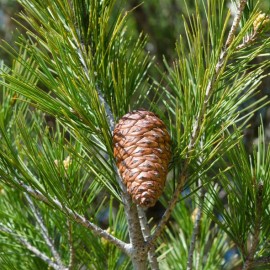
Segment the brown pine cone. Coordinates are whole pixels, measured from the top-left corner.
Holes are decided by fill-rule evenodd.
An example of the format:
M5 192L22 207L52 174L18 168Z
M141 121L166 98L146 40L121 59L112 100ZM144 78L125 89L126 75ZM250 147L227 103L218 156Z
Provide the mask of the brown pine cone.
M154 206L156 202L162 193L164 187L170 159L171 155L170 147L171 139L163 121L158 118L154 113L141 109L138 110L135 110L123 116L117 124L113 133L114 153L119 171L130 195L131 195L134 202L144 207L149 207Z

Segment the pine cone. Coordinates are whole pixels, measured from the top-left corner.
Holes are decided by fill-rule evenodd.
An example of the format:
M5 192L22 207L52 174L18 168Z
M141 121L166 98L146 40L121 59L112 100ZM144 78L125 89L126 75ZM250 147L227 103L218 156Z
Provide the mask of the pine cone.
M127 191L131 195L134 202L144 207L149 207L154 206L156 202L162 193L164 187L170 159L171 155L170 146L170 137L165 125L154 113L141 109L130 112L121 118L116 126L113 134L114 154L120 174L124 183L127 187Z

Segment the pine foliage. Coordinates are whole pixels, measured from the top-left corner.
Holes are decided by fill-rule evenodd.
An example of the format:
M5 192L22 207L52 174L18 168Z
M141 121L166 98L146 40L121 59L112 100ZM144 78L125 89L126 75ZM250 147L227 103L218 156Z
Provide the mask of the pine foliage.
M17 0L23 7L18 22L26 31L26 35L19 35L16 49L3 41L2 47L14 60L10 67L1 61L0 122L0 269L173 269L232 269L239 265L245 270L258 266L266 267L270 265L269 230L269 200L270 196L269 173L270 151L265 142L263 124L259 130L259 136L253 152L249 155L243 142L243 134L253 114L268 104L268 98L259 95L260 83L268 75L270 42L267 21L258 26L258 17L261 12L261 1L243 0L230 2L236 11L233 15L224 0L194 1L191 8L186 0L184 16L179 23L183 25L184 33L176 42L174 62L164 59L164 70L156 65L154 60L147 51L147 38L144 33L137 35L133 32L131 16L135 10L125 10L125 1L107 0ZM115 124L124 114L144 106L160 116L166 125L172 139L172 159L165 189L160 201L166 211L160 220L147 219L145 211L131 201L117 171L113 154L112 134Z

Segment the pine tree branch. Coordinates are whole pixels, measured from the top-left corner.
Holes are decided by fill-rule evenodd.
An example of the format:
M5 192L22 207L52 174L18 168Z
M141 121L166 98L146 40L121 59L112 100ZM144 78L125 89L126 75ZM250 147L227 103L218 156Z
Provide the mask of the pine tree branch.
M145 256L146 252L144 245L144 239L140 227L136 205L133 203L131 198L127 191L125 186L121 180L121 177L116 166L114 166L115 172L117 176L117 181L122 191L121 193L122 201L124 205L124 209L128 224L129 233L130 241L131 246L129 252L125 252L131 257L134 269L138 269L141 270L146 269L146 260ZM113 133L114 128L115 124L113 115L111 111L110 107L104 98L98 86L97 85L97 90L100 102L104 105L108 120L111 133ZM77 44L77 50L86 75L90 82L89 72L88 68L84 59L81 47L81 44Z
M141 228L144 238L145 241L147 242L151 234L151 233L147 219L144 209L138 205L137 206L138 212ZM148 253L148 257L151 269L154 270L159 270L159 267L156 255L154 246L152 246L149 251Z
M99 87L97 85L96 88L100 102L104 107L106 112L109 124L109 126L111 133L113 132L115 124L114 118L111 110L110 107L104 98L104 97ZM77 52L79 56L80 61L83 67L85 75L89 82L91 81L90 77L90 73L85 60L84 58L83 49L83 45L77 42ZM77 41L77 39L78 38L74 37L74 40Z
M203 119L205 116L206 112L210 99L212 93L214 88L214 85L220 73L226 64L226 60L228 53L228 49L232 42L242 16L243 11L247 2L247 0L240 0L240 2L239 6L237 10L237 13L234 19L230 30L226 41L224 50L222 51L220 55L219 60L215 67L215 71L210 80L207 86L205 93L204 102L202 108L199 113L197 117L193 126L193 130L189 146L188 145L188 150L190 151L194 149L194 146L197 140L200 130L199 123L202 123Z
M190 159L189 155L193 150L195 148L195 144L199 136L200 128L199 123L202 123L205 116L210 99L212 93L214 88L214 85L220 73L226 64L226 60L228 53L228 49L233 39L242 16L243 11L248 0L241 0L238 9L237 13L235 17L227 38L224 51L221 52L213 74L206 88L204 100L202 107L193 125L193 129L189 145L188 146L188 153L181 172L179 177L179 181L176 188L172 198L166 210L155 231L147 243L147 248L150 248L155 242L160 235L164 228L178 200L183 187L188 177L188 170Z
M261 230L261 222L262 214L263 208L262 210L263 194L263 184L261 181L258 185L258 188L256 202L257 209L256 210L256 214L255 220L254 231L251 243L251 248L247 257L245 261L243 266L243 270L247 270L251 269L252 265L254 261L254 256L259 243L259 238Z
M225 44L225 49L227 49L230 45L232 42L240 22L242 15L242 14L247 3L247 0L240 0L239 7L238 5L236 16L235 16L230 30Z
M147 249L150 250L151 247L153 246L165 227L167 222L168 221L175 206L179 199L179 195L183 188L184 184L186 181L188 177L187 169L188 165L188 164L187 160L184 165L185 166L182 171L180 175L180 180L176 188L172 198L158 225L157 225L156 229L149 239L146 244Z
M200 200L197 213L195 219L191 241L189 249L187 266L187 270L192 270L193 268L193 257L196 244L196 241L199 233L201 222L203 211L203 207L205 194L205 190L202 187L202 183L200 179L198 185L201 187L200 192L199 200Z
M144 246L144 239L141 231L139 222L137 209L135 204L133 204L132 200L121 180L121 177L115 165L115 172L117 176L117 180L120 187L122 191L121 195L124 206L124 209L128 224L129 234L131 246L129 252L126 249L126 253L131 257L134 269L143 270L147 268L146 263L146 256L147 252ZM114 129L115 124L113 115L111 111L110 107L104 98L98 86L97 85L97 90L100 102L105 108L109 125L110 130L112 134ZM90 82L89 72L88 68L84 59L82 51L81 44L77 44L77 50L86 75ZM78 40L75 37L74 40Z
M0 222L0 231L1 231L10 235L24 246L31 252L34 254L46 263L51 267L56 270L69 270L62 265L58 265L57 263L55 263L48 257L35 247L30 244L24 237L18 235L13 231L2 224Z
M68 234L69 250L69 262L68 269L70 270L74 269L75 265L75 251L73 241L73 226L71 221L69 220L67 221L68 229Z
M116 246L126 254L131 257L131 245L124 242L115 237L109 233L105 230L102 229L79 214L71 209L64 206L57 200L52 198L49 199L43 195L43 194L29 186L21 182L20 181L20 186L24 191L38 200L48 204L52 205L62 212L66 214L69 218L73 220L77 223L88 229L94 233L96 235L105 239Z
M243 49L247 47L256 41L256 40L258 36L258 32L254 32L254 33L246 38L243 43L242 43L236 47L237 52L238 51Z
M42 219L41 213L39 211L35 206L32 200L28 195L29 194L25 194L25 196L27 200L31 210L34 216L41 231L42 236L50 250L56 261L59 266L62 266L63 269L64 267L63 263L59 254L55 248L53 242L50 237L47 229Z
M131 196L127 193L127 189L119 178L121 189L122 187L122 198L124 206L124 210L125 212L128 225L130 242L131 243L130 256L132 260L133 268L136 270L146 270L147 268L147 250L145 247L145 243L140 224L138 216L138 213L136 205L132 202Z
M203 188L203 184L201 178L199 178L198 181L198 187L200 188L199 193L199 204L197 207L198 210L195 217L194 225L189 249L187 266L187 270L192 270L193 268L193 263L194 251L196 246L196 242L200 229L201 221L203 213L204 200L205 196L205 189ZM200 148L202 149L203 147L204 137L202 137L200 143ZM201 156L199 160L199 163L202 164L203 160L203 156Z

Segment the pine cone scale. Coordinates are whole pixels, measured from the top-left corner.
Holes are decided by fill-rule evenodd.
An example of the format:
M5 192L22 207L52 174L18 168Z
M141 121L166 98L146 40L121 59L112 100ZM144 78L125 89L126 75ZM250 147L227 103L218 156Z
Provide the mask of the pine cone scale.
M143 110L138 110L129 113L121 118L115 128L113 136L114 148L114 155L116 159L117 165L123 181L126 186L128 191L131 195L134 202L142 206L149 207L154 205L161 194L163 190L168 170L168 166L171 154L170 151L170 136L164 124L156 115L151 112Z

